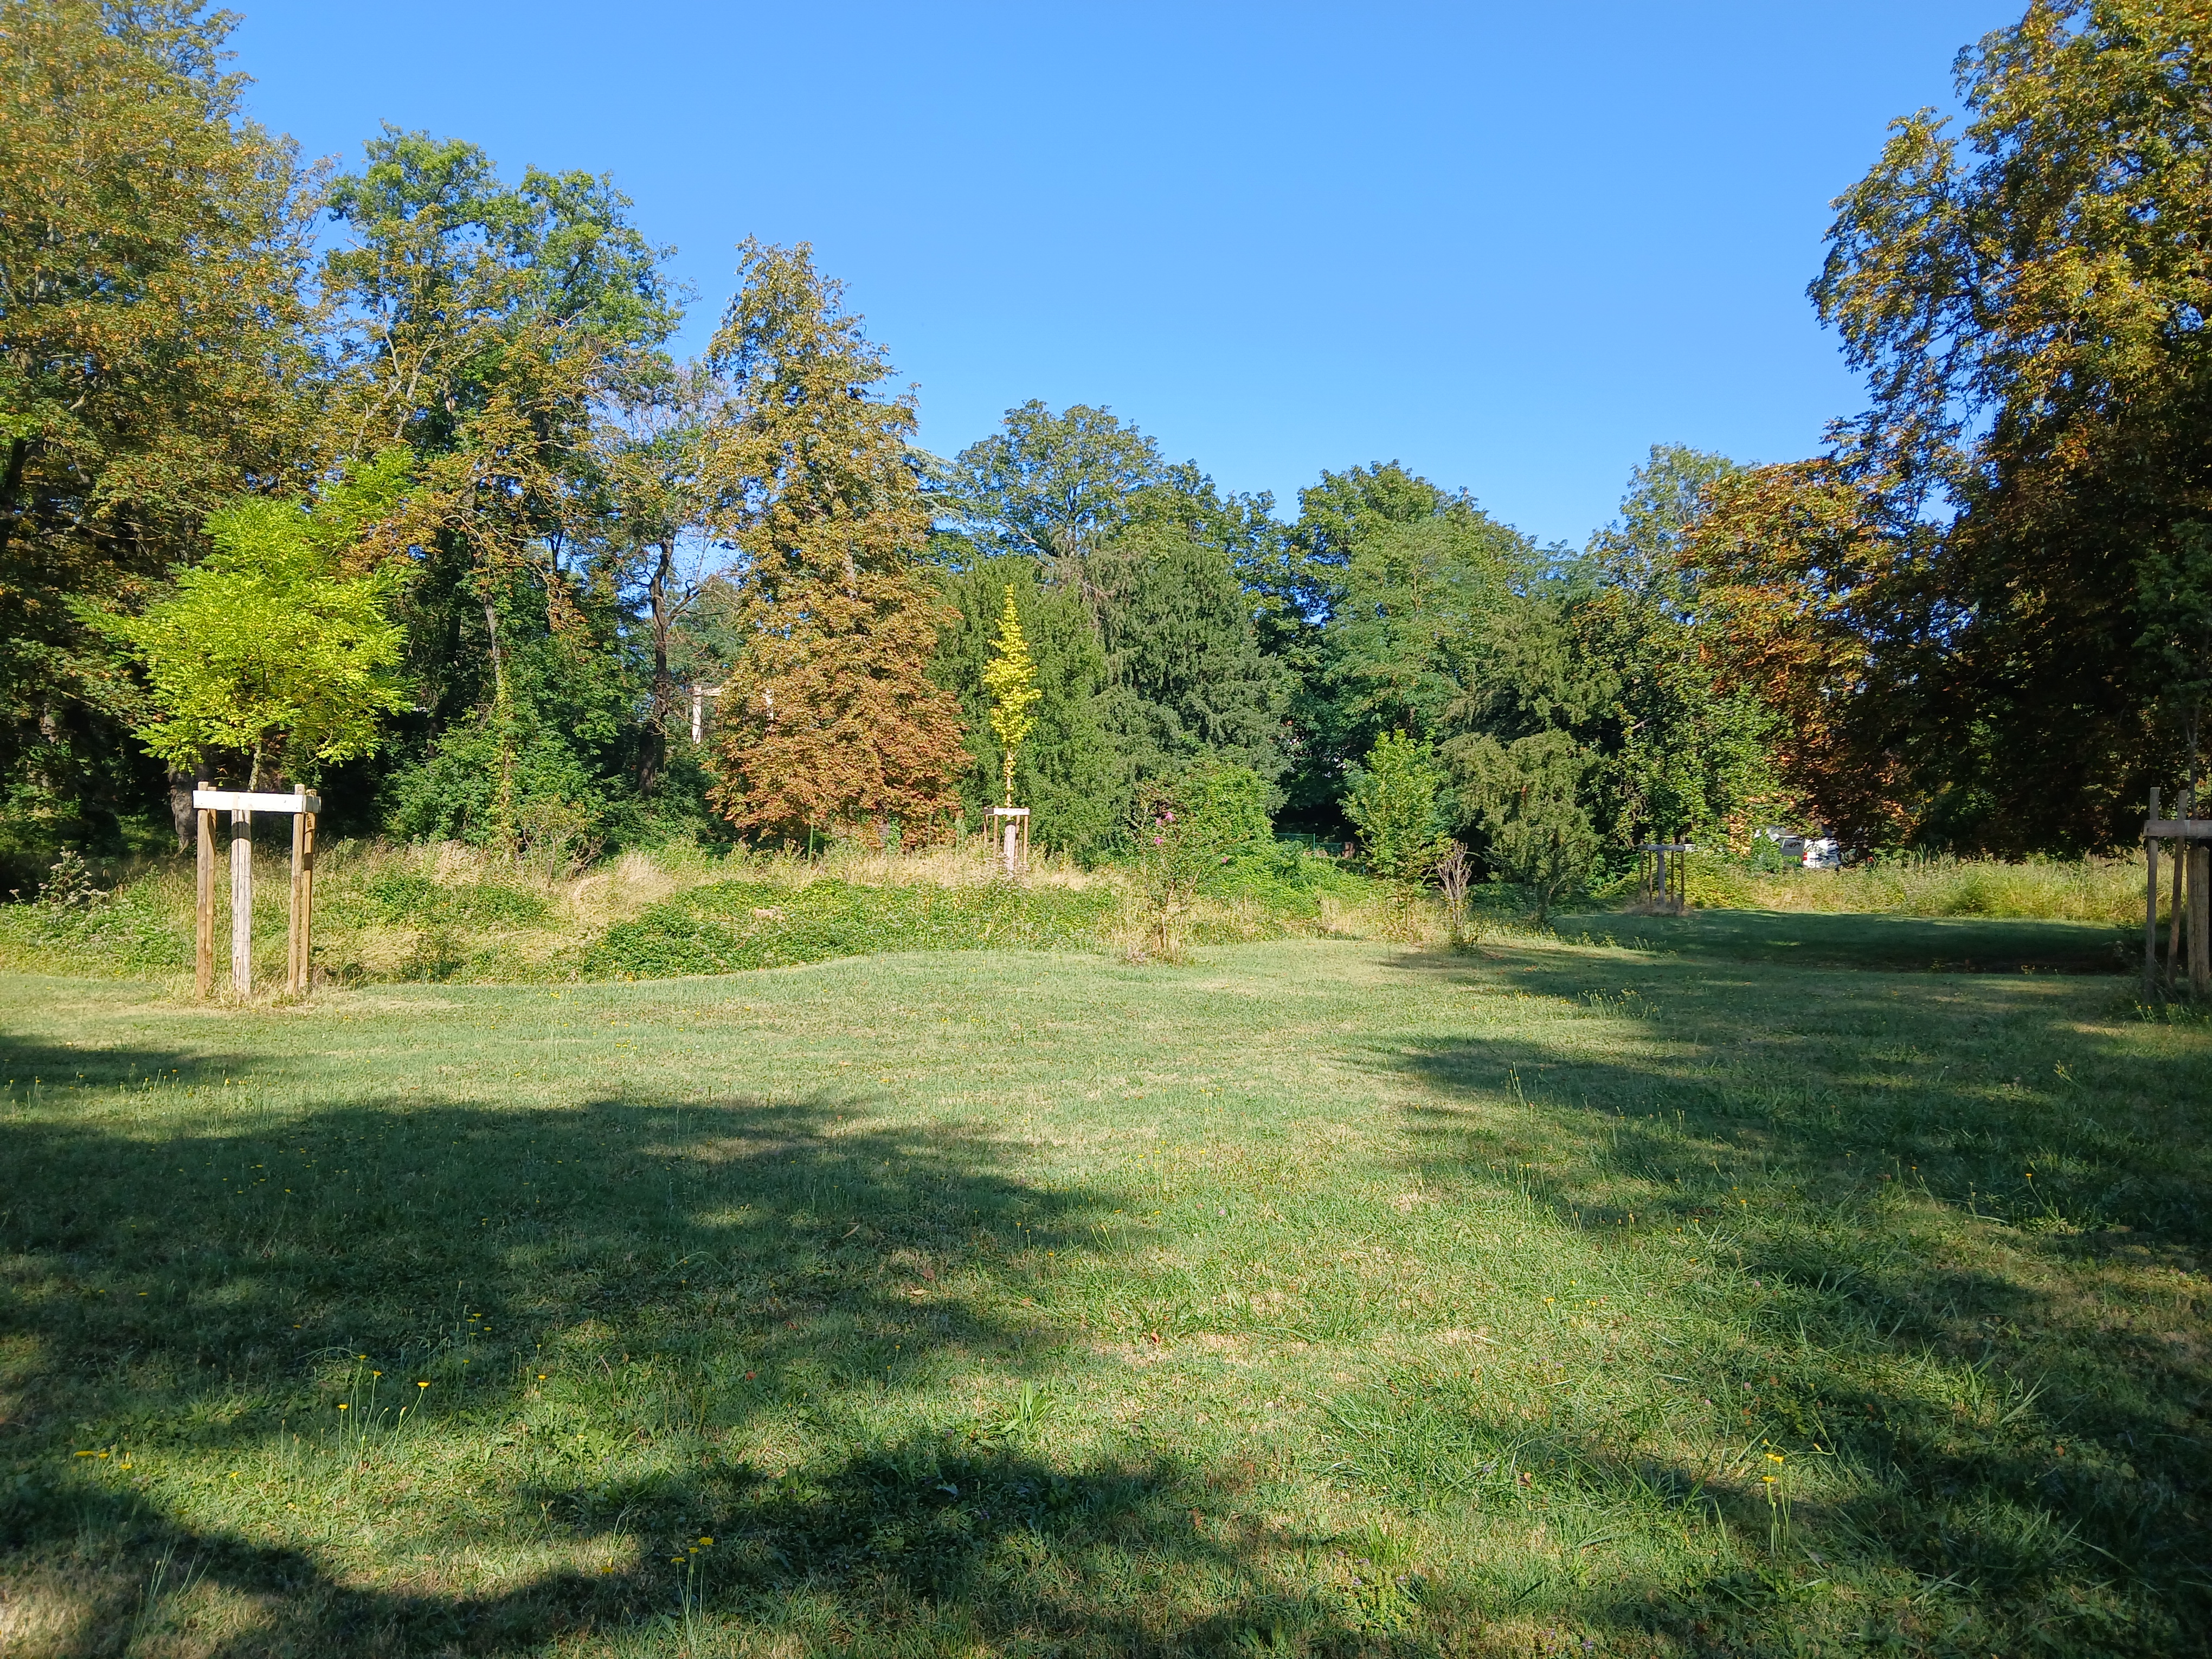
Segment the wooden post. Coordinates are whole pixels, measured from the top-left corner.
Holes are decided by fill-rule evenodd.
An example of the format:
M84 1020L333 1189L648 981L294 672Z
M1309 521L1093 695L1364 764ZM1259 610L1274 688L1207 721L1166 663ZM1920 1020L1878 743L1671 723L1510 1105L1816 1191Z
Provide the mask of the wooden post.
M1004 873L1010 878L1015 878L1026 868L1030 812L1028 808L992 807L990 811L994 823L1001 827L994 837L999 841Z
M2187 905L2185 887L2188 863L2187 854L2189 844L2185 839L2174 856L2166 972L2167 984L2178 988L2183 969L2184 924ZM2179 817L2185 821L2193 815L2193 788L2185 785L2181 793Z
M2191 995L2201 999L2212 994L2212 847L2201 841L2187 842L2189 967Z
M240 996L251 995L252 985L252 869L250 811L233 810L231 816L230 868L231 878L231 976L233 989Z
M302 927L301 899L307 813L291 814L290 885L289 907L285 993L293 996L300 992L302 964Z
M2159 895L2159 839L2147 835L2144 840L2147 865L2147 902L2144 936L2143 989L2146 999L2155 991L2157 963L2156 912ZM2150 789L2148 818L2154 821L2159 817L2160 791L2155 786Z
M211 997L213 986L215 813L211 809L197 808L196 930L195 975L196 995L203 1000Z
M317 813L307 811L298 815L297 821L302 827L301 870L294 896L295 922L299 942L299 970L296 994L306 998L312 991L312 922Z

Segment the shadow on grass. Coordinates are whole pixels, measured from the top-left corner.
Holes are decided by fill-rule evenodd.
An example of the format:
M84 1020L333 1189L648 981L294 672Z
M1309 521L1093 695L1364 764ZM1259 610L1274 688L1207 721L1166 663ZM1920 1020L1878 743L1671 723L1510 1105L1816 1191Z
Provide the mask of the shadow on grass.
M0 1534L22 1650L75 1653L118 1651L163 1619L182 1576L228 1595L228 1614L199 1607L200 1649L210 1652L526 1652L565 1633L679 1638L672 1620L696 1591L710 1611L837 1646L905 1628L952 1644L1078 1635L1116 1650L1228 1647L1241 1631L1293 1631L1324 1649L1355 1639L1359 1614L1268 1564L1310 1541L1209 1534L1195 1522L1220 1473L1150 1455L1069 1462L1022 1415L1018 1383L1051 1384L1075 1358L1020 1295L1045 1260L1114 1249L1103 1206L1082 1190L1043 1189L1003 1172L994 1145L950 1133L854 1127L854 1101L598 1102L568 1110L387 1101L253 1115L185 1093L194 1078L250 1077L252 1066L145 1050L43 1051L0 1044L9 1071L142 1089L146 1114L29 1112L1 1124ZM981 1368L1004 1386L948 1422L946 1377ZM370 1526L399 1540L380 1557L349 1541Z
M2201 1201L2212 1167L2201 1102L2212 1097L2212 1043L2172 1056L2157 1075L2080 1030L2080 994L2019 977L1905 991L1893 976L1722 973L1696 957L1603 959L1506 950L1478 969L1458 958L1405 957L1406 972L1558 1000L1554 1020L1486 1022L1458 1040L1398 1040L1367 1051L1366 1064L1420 1081L1432 1100L1408 1117L1426 1179L1505 1182L1545 1224L1578 1231L1601 1256L1674 1247L1705 1264L1666 1298L1680 1344L1657 1357L1683 1398L1710 1406L1715 1434L1740 1441L1724 1471L1692 1473L1638 1454L1623 1425L1564 1414L1540 1431L1445 1376L1403 1376L1370 1401L1372 1455L1401 1487L1426 1481L1511 1504L1521 1471L1578 1493L1595 1532L1641 1498L1711 1509L1749 1537L1766 1534L1764 1444L1837 1460L1856 1473L1855 1494L1795 1516L1790 1571L1753 1571L1659 1606L1625 1600L1606 1614L1688 1643L1752 1641L1811 1578L1847 1563L1941 1601L1974 1600L2011 1638L2074 1651L2203 1651L2212 1625L2212 1437L2205 1422L2212 1363L2202 1338L2118 1328L2106 1292L2067 1277L2085 1262L2193 1273L2211 1239ZM1905 1608L1892 1630L1932 1632L1939 1613Z

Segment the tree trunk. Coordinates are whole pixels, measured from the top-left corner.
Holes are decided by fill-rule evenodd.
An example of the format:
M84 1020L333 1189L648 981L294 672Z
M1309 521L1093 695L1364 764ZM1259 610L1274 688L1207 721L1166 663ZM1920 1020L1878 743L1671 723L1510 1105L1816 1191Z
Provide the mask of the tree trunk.
M196 846L198 833L197 812L192 804L192 794L202 768L198 764L186 765L173 763L167 768L167 799L179 854L191 852Z

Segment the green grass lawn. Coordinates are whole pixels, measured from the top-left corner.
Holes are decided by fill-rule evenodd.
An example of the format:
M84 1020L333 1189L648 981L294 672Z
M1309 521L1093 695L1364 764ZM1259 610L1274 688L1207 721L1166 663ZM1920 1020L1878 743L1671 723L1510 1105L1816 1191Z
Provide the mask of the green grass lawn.
M306 1011L204 1012L131 983L0 977L0 1653L31 1655L945 1653L2205 1653L2212 1620L2204 1209L2212 1026L2138 1012L2122 977L1884 971L2024 956L2011 925L1792 918L1591 921L1654 949L1508 940L1467 958L1327 939L1212 948L1185 968L1120 966L1094 954L961 952L865 957L720 978L553 988L410 986L330 993Z

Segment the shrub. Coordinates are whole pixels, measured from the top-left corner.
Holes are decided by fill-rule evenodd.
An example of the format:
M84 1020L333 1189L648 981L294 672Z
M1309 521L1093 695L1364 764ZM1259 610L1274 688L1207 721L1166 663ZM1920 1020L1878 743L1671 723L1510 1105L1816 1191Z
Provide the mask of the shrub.
M1370 869L1385 878L1407 884L1425 882L1447 843L1448 816L1443 774L1430 744L1413 741L1402 731L1385 733L1376 741L1361 768L1356 769L1344 801L1345 813L1361 834Z

